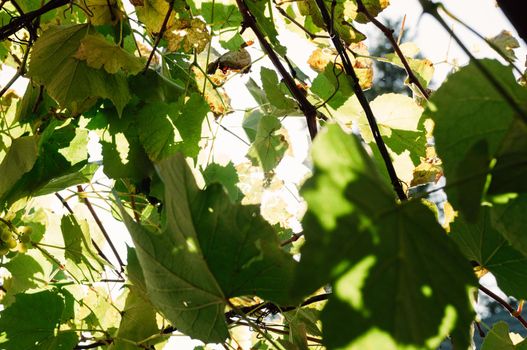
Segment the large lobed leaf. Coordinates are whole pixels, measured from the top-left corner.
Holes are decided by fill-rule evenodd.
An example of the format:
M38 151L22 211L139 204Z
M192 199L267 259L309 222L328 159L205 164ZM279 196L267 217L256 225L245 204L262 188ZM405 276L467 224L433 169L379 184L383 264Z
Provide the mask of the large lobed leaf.
M280 249L278 239L271 226L260 217L257 207L236 205L232 204L222 186L215 184L204 190L198 189L193 176L182 155L178 154L159 162L157 169L165 187L166 224L161 233L151 233L125 214L125 222L133 238L138 258L143 271L147 291L152 304L172 323L185 334L206 342L223 342L228 336L227 325L224 316L225 308L228 298L245 295L256 295L275 302L287 304L290 300L288 293L294 262L291 257Z
M298 296L306 295L328 282L332 283L333 293L322 314L324 341L329 348L361 349L435 349L447 335L452 334L460 348L469 344L469 330L473 312L469 299L468 287L476 285L470 265L436 221L432 212L417 200L397 205L388 184L382 180L358 138L344 133L337 125L332 125L322 131L314 142L312 155L315 165L315 176L307 182L302 191L309 208L303 223L306 241L301 251L302 257L296 273L293 293Z
M454 74L433 94L430 107L435 124L434 133L438 154L441 158L448 183L446 190L450 201L470 221L476 220L491 159L497 155L515 117L515 111L490 82L483 75L473 62ZM527 90L517 84L510 68L504 66L493 60L481 60L480 62L495 78L516 103L523 106L527 100Z
M102 69L95 69L87 65L87 62L74 58L79 48L82 40L93 31L89 25L81 24L70 26L54 26L47 30L42 35L35 43L32 52L28 70L28 75L38 83L45 86L49 95L59 103L62 107L66 107L76 114L83 112L93 104L97 98L107 98L113 102L120 114L130 99L130 95L126 78L123 73L111 74Z

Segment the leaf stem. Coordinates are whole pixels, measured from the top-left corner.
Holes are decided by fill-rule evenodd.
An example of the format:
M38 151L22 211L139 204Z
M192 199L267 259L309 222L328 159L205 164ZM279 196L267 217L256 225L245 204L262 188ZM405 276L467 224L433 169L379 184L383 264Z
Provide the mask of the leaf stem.
M241 33L247 28L250 28L255 34L261 46L268 56L271 61L282 77L285 84L297 102L306 119L307 125L311 139L313 140L318 132L317 127L317 116L320 116L322 113L318 111L316 107L309 102L304 94L297 86L293 78L281 62L278 56L269 43L260 29L254 17L247 6L244 0L236 0L239 9L243 18L242 28Z
M119 277L124 278L121 274L124 270L125 265L117 251L109 235L97 214L93 208L90 202L87 198L83 198L80 196L97 224L108 243L119 264L120 268L120 273L118 272ZM81 185L78 185L77 188L79 194L83 193L84 191Z
M428 0L419 0L423 8L423 12L431 15L452 37L487 80L492 84L495 89L514 110L522 121L527 125L527 114L514 99L505 88L480 61L476 59L472 53L468 49L440 15L437 9L439 5Z
M414 84L419 90L423 96L427 99L429 98L429 92L423 86L413 72L406 58L402 52L396 40L393 35L393 30L387 27L373 16L371 14L364 5L362 0L357 0L358 11L364 14L368 19L372 23L379 29L388 40L395 51L397 55L401 61L408 75L409 82Z
M403 189L402 185L398 178L386 146L383 140L374 115L367 99L359 84L359 80L354 69L350 59L343 45L339 35L334 29L332 19L324 3L324 0L315 0L318 6L325 24L328 32L338 53L341 58L344 69L347 75L351 77L353 81L353 89L365 113L376 144L383 159L393 187L399 199L403 201L407 200L407 196Z
M144 71L145 72L147 71L154 56L160 41L163 36L167 26L168 21L173 10L174 5L176 0L172 0L169 4L169 8L166 14L159 32L156 37L156 39L152 48L152 50L148 58L147 62L145 66Z
M499 296L480 284L479 289L484 293L493 299L500 304L514 317L526 328L527 328L527 321L519 314L516 311L510 304Z

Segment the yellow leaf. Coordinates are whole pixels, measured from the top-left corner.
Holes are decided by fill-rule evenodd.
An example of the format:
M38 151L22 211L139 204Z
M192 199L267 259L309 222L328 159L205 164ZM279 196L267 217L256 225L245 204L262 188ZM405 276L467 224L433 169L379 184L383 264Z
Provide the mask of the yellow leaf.
M202 52L210 41L211 37L206 27L206 23L197 18L191 20L181 19L176 20L174 24L165 32L164 36L168 43L168 51L178 51L181 47L186 52L190 52L194 50L198 53Z
M91 24L96 25L115 24L123 17L123 13L119 7L118 0L80 0L76 2L85 12L88 19Z

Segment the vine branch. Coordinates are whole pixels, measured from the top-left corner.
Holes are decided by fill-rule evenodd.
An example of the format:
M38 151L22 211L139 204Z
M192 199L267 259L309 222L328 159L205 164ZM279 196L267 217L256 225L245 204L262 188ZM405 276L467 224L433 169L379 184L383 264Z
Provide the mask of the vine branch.
M236 0L239 9L243 19L241 33L247 28L250 28L255 34L261 46L270 59L271 61L282 77L286 86L296 100L301 110L305 116L311 139L314 139L317 133L317 117L326 118L317 109L316 107L309 102L303 92L298 88L294 79L281 62L278 56L263 34L258 25L255 18L250 11L245 2L245 0Z
M484 293L494 300L500 304L514 317L526 328L527 328L527 321L518 313L516 311L509 303L491 291L487 288L481 285L479 285L479 289Z
M147 62L145 66L144 71L145 72L147 71L154 56L160 41L164 34L166 30L167 24L171 14L172 13L175 2L175 0L174 0L169 3L169 9L168 9L159 32L156 37L156 39L152 48L152 50L148 58Z
M364 5L362 0L357 0L358 11L364 14L368 19L372 23L379 29L388 40L395 51L395 52L401 61L408 75L409 82L414 84L419 90L423 96L427 99L429 98L429 93L416 76L409 65L408 61L402 52L396 40L393 35L393 30L387 27L373 16L371 14Z
M452 37L464 52L488 81L492 84L495 89L511 107L517 114L520 119L527 125L527 114L501 84L487 69L480 61L476 59L472 53L468 49L440 15L438 11L439 4L426 0L419 0L424 12L432 16Z
M386 146L383 140L374 115L367 99L359 84L359 80L352 63L343 45L339 35L334 29L332 19L324 3L324 0L316 0L317 5L321 13L324 22L334 45L342 61L342 64L347 75L351 77L353 81L353 88L358 100L366 115L369 125L378 148L386 167L393 187L398 197L402 202L408 199L398 178Z
M24 27L30 27L33 20L39 17L44 14L62 6L69 4L71 0L51 0L40 8L36 10L22 14L11 21L6 25L0 28L0 42L8 38L8 37ZM31 28L27 30L31 32Z

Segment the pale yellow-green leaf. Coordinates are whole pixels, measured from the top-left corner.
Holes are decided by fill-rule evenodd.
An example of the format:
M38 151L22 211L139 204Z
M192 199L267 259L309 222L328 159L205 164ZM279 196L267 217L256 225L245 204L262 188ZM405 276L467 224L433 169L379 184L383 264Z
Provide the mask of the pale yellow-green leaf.
M410 97L400 94L389 93L381 95L376 98L370 104L371 108L379 126L382 135L390 137L393 129L412 131L416 131L423 109ZM370 129L364 112L362 112L358 121L360 130L365 142L369 143L373 141L373 136Z
M94 35L88 35L81 40L80 45L74 56L77 59L86 61L87 65L93 68L98 69L104 68L108 73L113 74L117 73L121 69L130 74L138 74L144 67L143 63L141 59L132 55L117 45L109 42L101 35L96 34Z
M141 5L136 5L136 13L139 19L146 27L149 32L156 34L161 30L162 24L167 13L169 9L169 3L164 0L144 0ZM174 20L174 14L172 14L169 19L167 23L167 27L171 26Z
M123 12L120 8L118 0L77 0L76 2L78 6L83 9L90 23L94 25L116 24L123 16Z

